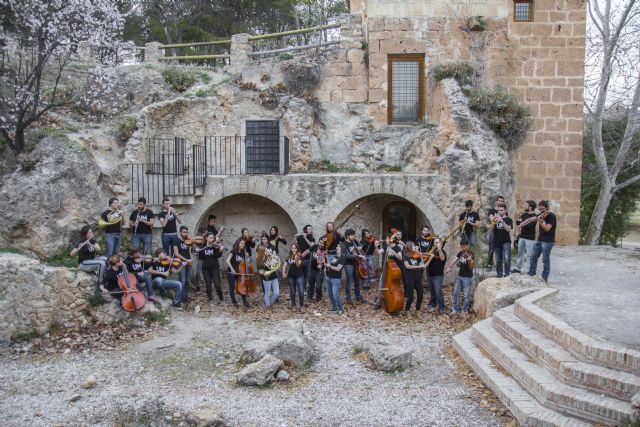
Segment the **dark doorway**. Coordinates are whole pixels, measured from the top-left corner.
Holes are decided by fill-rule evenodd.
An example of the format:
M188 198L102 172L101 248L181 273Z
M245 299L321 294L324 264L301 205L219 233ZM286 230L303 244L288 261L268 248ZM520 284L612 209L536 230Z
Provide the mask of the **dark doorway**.
M246 121L246 144L245 148L246 170L246 174L276 174L280 173L279 167L280 151L279 121L275 120L254 120L250 121Z
M403 232L403 241L411 241L415 242L416 236L416 209L414 205L410 203L402 201L388 203L383 210L383 230L385 234L389 232L390 228L395 228Z

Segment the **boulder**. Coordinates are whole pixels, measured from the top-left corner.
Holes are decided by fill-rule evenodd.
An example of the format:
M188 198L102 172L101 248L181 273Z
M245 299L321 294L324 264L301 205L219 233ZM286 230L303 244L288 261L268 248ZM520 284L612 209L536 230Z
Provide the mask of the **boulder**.
M305 335L303 322L299 320L289 320L281 323L281 329L274 330L272 334L266 338L248 343L245 347L240 360L245 363L252 363L262 359L265 355L269 354L289 364L292 364L297 367L304 367L314 359L315 355L315 350L311 340Z
M97 381L95 377L96 376L90 375L85 381L82 385L82 388L87 389L91 389L96 387L97 385Z
M218 407L214 405L210 405L202 407L187 412L184 421L188 426L197 427L225 427L229 425L224 418Z
M274 380L274 376L278 370L284 366L283 361L269 354L267 354L258 361L250 364L243 368L235 377L238 384L250 386L261 386L271 382Z
M286 370L282 369L277 373L276 378L277 380L282 382L284 381L288 381L290 380L290 376L288 372Z
M519 298L547 286L545 282L539 277L520 274L512 274L504 278L496 278L494 277L486 279L477 285L474 295L473 309L481 319L491 316L493 312L512 304Z
M412 363L413 350L411 350L384 342L380 342L372 345L367 350L371 366L375 369L388 372L408 368Z

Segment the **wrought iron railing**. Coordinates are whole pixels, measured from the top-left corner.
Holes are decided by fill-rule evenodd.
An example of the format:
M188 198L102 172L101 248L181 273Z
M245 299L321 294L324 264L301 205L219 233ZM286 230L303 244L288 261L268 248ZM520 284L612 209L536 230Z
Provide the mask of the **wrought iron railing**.
M255 135L253 136L205 136L205 146L207 175L270 174L287 174L289 170L289 138L267 135Z

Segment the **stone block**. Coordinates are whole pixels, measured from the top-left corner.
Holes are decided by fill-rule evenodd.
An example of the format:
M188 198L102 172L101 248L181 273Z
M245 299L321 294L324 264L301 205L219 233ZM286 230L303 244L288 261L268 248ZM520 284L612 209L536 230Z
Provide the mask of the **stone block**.
M370 89L369 92L369 102L379 102L387 99L388 95L387 91L380 89L375 88L377 89Z
M384 31L385 25L385 21L384 17L370 17L372 18L368 18L367 23L369 34L377 32Z
M536 64L536 71L534 75L544 77L554 77L556 74L556 61L541 61Z
M553 24L536 23L533 28L533 35L538 36L545 37L549 36L553 34Z
M574 37L584 37L586 33L586 27L585 23L574 23L572 27L573 29L572 34L570 34Z
M344 90L342 94L342 98L343 102L367 102L367 90Z
M363 62L364 58L364 51L361 49L351 49L347 51L347 62L359 64Z
M560 37L546 37L541 40L541 46L546 47L562 47L566 46L566 42L567 42L566 38Z
M539 116L542 117L558 117L560 113L560 106L553 104L549 103L539 104Z
M533 34L533 23L527 22L512 22L509 28L509 34L517 36L527 36Z
M579 104L575 103L573 104L566 104L561 107L561 111L562 117L567 118L578 118L583 116L583 107L582 103Z
M363 90L367 88L367 78L360 76L353 77L348 77L343 80L339 85L337 89L348 90Z
M568 131L571 132L583 132L584 128L584 123L582 119L569 119L567 120L568 124Z
M572 35L573 28L573 24L569 23L557 23L553 25L553 34L554 36L563 37L567 37Z
M572 91L572 99L574 103L576 103L583 104L584 98L584 88L574 88Z
M571 89L561 88L554 88L552 91L552 96L551 100L554 102L559 103L571 102Z
M535 6L536 10L542 10L553 11L557 10L557 0L538 0L535 2Z
M530 102L551 102L551 89L547 88L528 88L525 93L525 101Z
M553 132L565 132L567 126L566 119L560 119L546 118L545 121L544 127L546 131Z
M563 88L567 86L567 79L565 78L547 78L543 79L543 86L547 87L556 86L561 87Z
M337 63L333 62L323 67L323 74L329 77L334 76L347 76L351 75L352 64L346 63Z
M568 18L568 16L567 12L563 11L549 11L549 22L556 23L558 23L567 22Z
M567 46L580 47L585 47L585 37L568 37L567 36L566 41Z
M342 100L342 90L332 90L331 93L331 101L334 102L341 102Z
M570 177L574 177L581 176L581 166L582 150L577 147L566 150L568 154L566 161L563 166L564 168L564 176ZM573 154L578 159L574 161L571 161L570 156ZM578 191L578 198L579 196L579 188Z

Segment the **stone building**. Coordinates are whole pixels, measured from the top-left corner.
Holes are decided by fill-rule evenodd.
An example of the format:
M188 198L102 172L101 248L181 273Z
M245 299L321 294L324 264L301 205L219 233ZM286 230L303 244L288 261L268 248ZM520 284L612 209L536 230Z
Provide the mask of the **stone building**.
M341 17L335 47L280 61L253 56L250 38L242 35L233 36L230 65L211 93L204 97L182 98L150 105L140 113L139 130L128 144L127 160L140 163L153 156L154 147L141 141L178 137L186 139L169 143L174 150L191 152L193 145L205 144L206 184L186 194L168 191L189 225L204 226L208 213L215 213L234 238L245 225L254 234L277 224L284 235L291 236L306 224L312 224L319 236L327 220L340 222L352 213L348 225L360 230L364 226L378 236L393 225L413 239L422 224L429 224L440 234L452 227L466 200L473 199L482 216L498 194L506 196L513 217L526 199L549 199L558 217L558 242L570 244L578 241L580 190L585 28L585 2L576 0L458 0L352 0L349 14ZM478 85L489 87L501 85L528 107L534 123L524 143L514 153L469 109L467 99L454 79L435 81L430 72L436 65L464 61L474 66ZM196 151L192 151L192 170L198 170ZM132 198L141 193L134 178Z

